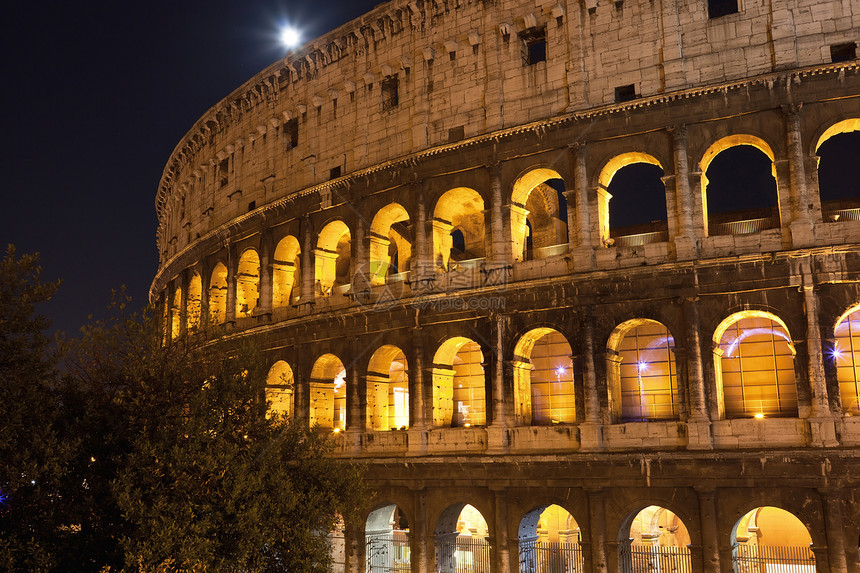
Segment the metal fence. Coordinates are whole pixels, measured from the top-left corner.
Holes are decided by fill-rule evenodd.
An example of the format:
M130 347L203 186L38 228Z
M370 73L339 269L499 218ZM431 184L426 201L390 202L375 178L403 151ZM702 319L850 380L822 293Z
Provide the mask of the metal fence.
M584 573L584 566L582 550L580 543L538 541L520 541L519 548L519 573Z
M389 534L366 536L366 549L367 573L409 573L411 569L409 540L404 532L393 532Z
M739 573L816 573L814 554L808 546L793 547L789 546L767 546L738 544L733 547L733 556L734 572Z
M709 235L740 235L757 233L767 229L780 228L780 220L778 215L768 217L722 222L711 222L709 225Z
M663 546L647 544L630 544L621 545L619 552L619 562L622 573L692 573L690 549L686 547Z
M454 539L436 540L436 573L490 573L491 567L491 546L484 538L459 535Z

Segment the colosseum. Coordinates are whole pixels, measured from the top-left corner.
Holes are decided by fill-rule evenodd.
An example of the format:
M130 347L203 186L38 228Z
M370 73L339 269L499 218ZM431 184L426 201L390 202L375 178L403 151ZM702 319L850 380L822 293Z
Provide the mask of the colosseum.
M159 267L149 297L163 308L170 336L257 342L270 364L268 394L274 408L332 435L337 456L366 462L373 497L360 521L345 523L330 535L335 571L439 573L860 572L860 165L845 159L860 148L860 5L854 0L393 0L292 52L256 75L204 114L170 155L157 191ZM745 180L745 191L724 183Z

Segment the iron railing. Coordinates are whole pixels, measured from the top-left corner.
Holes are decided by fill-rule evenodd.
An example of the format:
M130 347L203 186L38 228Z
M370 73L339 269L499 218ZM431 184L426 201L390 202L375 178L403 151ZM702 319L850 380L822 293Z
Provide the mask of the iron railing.
M521 540L519 544L519 573L584 573L584 565L582 549L580 543L537 541L525 541Z
M709 223L709 235L741 235L758 233L768 229L779 228L780 224L779 215L774 216L723 222L713 222Z
M733 547L733 556L734 572L739 573L816 573L815 558L809 546L769 546L738 544Z
M647 544L636 544L631 543L622 545L619 549L619 562L621 573L692 573L690 549L686 547L663 546Z
M366 549L367 573L410 573L411 568L409 540L405 532L393 532L389 534L366 536Z
M618 236L612 238L612 245L618 247L637 247L655 243L668 241L668 231L663 230L658 231Z
M436 573L491 573L491 547L485 538L460 535L456 539L436 540Z

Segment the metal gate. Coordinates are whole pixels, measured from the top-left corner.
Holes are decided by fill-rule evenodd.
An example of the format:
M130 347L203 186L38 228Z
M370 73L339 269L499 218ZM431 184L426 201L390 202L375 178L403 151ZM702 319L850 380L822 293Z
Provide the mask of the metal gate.
M808 546L795 547L787 546L768 546L737 544L733 548L733 564L735 573L816 573L814 554Z
M367 573L410 573L411 569L409 540L405 532L394 532L387 534L366 536L366 569Z
M519 573L584 573L584 567L582 549L580 543L538 541L520 541L519 550Z
M435 545L436 557L436 573L490 573L491 567L491 546L484 538L459 535L455 538L437 538Z
M619 563L622 573L692 573L690 550L686 547L661 546L657 545L628 543L623 545L619 549Z

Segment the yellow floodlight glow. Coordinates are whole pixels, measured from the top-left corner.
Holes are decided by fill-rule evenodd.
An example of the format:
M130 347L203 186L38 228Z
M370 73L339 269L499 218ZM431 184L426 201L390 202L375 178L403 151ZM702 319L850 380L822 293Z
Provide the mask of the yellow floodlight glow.
M762 419L764 418L764 414L762 413L758 413L753 416L757 419Z

